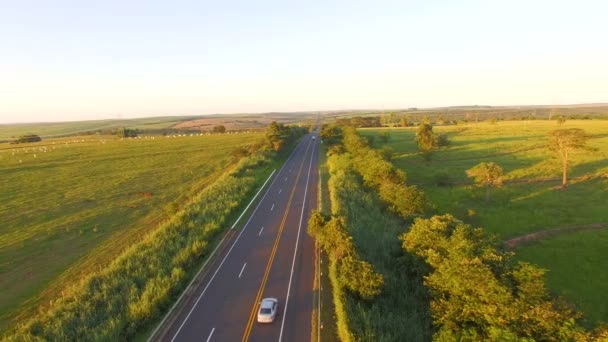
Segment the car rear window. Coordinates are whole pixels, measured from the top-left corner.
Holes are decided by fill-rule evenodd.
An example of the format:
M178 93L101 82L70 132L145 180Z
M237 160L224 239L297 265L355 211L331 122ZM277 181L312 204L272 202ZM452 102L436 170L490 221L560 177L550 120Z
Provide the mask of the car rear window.
M263 308L259 311L263 314L269 314L271 313L271 309L267 308Z

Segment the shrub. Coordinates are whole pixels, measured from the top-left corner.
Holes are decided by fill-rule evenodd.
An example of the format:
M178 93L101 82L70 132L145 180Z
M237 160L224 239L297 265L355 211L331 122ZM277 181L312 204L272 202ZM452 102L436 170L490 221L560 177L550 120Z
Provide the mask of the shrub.
M524 340L588 340L591 336L575 323L579 315L550 298L544 285L544 270L526 263L515 263L512 259L512 254L504 252L497 248L494 237L486 234L481 228L472 228L448 214L425 219L416 219L409 231L401 236L404 249L423 259L433 269L425 279L425 284L430 288L432 296L431 309L435 324L440 328L434 336L434 340Z
M343 143L346 151L352 155L352 163L353 167L362 177L365 185L375 188L378 192L380 198L385 201L390 209L405 218L415 216L420 214L425 210L426 202L424 194L415 187L406 185L406 174L401 170L397 169L384 157L382 152L375 150L368 145L367 140L361 137L354 128L346 127L342 129L343 135Z
M450 175L447 171L440 171L434 175L434 181L437 186L449 186L453 185L453 182Z
M225 133L226 131L226 127L223 125L217 125L213 127L212 131L215 133Z
M26 134L21 136L15 140L11 142L11 144L28 143L36 142L40 142L42 140L41 137L35 134Z

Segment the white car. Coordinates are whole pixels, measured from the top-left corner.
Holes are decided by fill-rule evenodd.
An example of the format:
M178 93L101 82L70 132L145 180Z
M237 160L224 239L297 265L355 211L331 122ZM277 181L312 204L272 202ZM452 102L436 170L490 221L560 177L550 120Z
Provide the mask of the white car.
M278 308L278 300L275 298L264 298L261 302L257 317L257 321L260 323L272 323L275 319Z

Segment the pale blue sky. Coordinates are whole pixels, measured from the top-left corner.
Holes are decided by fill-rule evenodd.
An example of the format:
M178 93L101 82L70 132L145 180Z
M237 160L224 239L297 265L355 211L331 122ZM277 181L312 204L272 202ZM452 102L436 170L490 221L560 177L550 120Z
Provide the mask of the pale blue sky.
M477 104L500 105L608 102L608 1L490 1L166 1L0 0L0 122L48 121L164 115L369 108L379 109Z

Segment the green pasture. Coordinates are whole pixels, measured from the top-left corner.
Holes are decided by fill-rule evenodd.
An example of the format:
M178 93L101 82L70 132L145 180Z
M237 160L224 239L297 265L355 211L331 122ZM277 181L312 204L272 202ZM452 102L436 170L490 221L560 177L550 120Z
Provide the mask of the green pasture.
M82 276L103 266L120 252L175 212L193 195L210 183L237 159L231 153L237 147L247 145L262 136L258 133L233 134L167 138L162 137L120 140L113 137L77 137L44 140L40 143L15 145L0 144L0 260L0 329L5 328L18 312L26 312L56 295L65 285L78 280Z
M608 303L605 299L608 281L608 275L605 271L606 265L606 246L608 246L608 230L600 231L582 231L571 234L558 236L520 247L515 251L520 259L532 261L541 267L549 270L546 277L549 287L558 295L565 297L574 302L578 309L584 312L586 321L591 325L608 321Z
M450 213L470 224L482 227L504 239L542 230L579 224L608 222L608 121L569 120L561 127L554 121L531 120L527 121L500 121L496 124L486 123L433 127L436 133L449 135L450 146L433 153L430 161L425 161L418 153L414 139L416 127L385 129L361 129L360 134L371 139L375 148L391 147L394 151L392 162L407 173L408 183L417 185L425 192L436 213ZM596 281L591 290L584 286L570 286L576 282L583 283L603 272L606 266L604 252L599 248L584 250L584 246L577 247L577 241L582 235L562 235L554 241L571 241L571 247L562 257L552 259L542 253L550 247L535 249L536 243L526 247L521 259L549 268L549 288L556 293L562 293L574 302L594 321L608 319L604 297L608 290L608 281ZM569 171L570 183L566 190L561 190L561 161L546 148L547 132L560 128L582 128L594 137L587 142L592 149L571 155ZM491 202L485 202L483 189L473 187L464 171L483 161L496 162L504 168L507 182L504 187L493 191ZM577 267L573 255L588 256L585 266L589 272L584 275L572 271ZM589 243L599 244L600 238L595 243L591 237L600 234L596 231L580 233L589 237ZM572 282L563 283L557 279L572 277ZM388 141L384 141L380 133L389 132ZM453 185L440 187L439 181Z
M188 116L171 116L167 117L157 117L149 118L127 119L92 120L86 121L64 122L34 123L6 124L0 124L0 141L12 140L11 138L30 133L36 134L44 138L47 137L72 135L87 131L106 130L122 127L127 127L133 129L158 129L169 128L178 123L196 117Z

